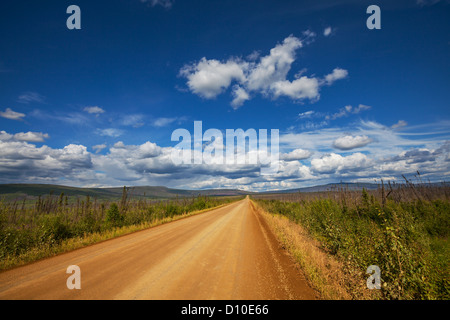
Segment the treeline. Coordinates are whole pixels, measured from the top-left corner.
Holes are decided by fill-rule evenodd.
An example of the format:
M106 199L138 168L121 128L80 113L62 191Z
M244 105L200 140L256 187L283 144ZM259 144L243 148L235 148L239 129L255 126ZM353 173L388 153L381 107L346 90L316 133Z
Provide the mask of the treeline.
M450 228L450 189L448 185L413 184L405 179L407 183L400 186L381 185L377 191L350 191L343 189L325 193L280 195L278 200L273 194L270 199L257 198L259 205L269 212L282 215L305 228L314 239L318 240L324 250L343 263L346 272L352 277L367 279L366 269L371 265L377 265L381 272L382 286L378 296L382 299L450 299L449 260L450 256L448 240Z
M155 222L165 220L169 221L173 218L184 214L214 207L235 200L231 198L220 198L201 196L168 200L152 200L140 198L136 199L129 196L128 189L124 187L121 199L114 201L98 201L87 196L83 198L70 199L64 194L39 197L32 203L25 199L21 201L0 201L0 259L11 259L37 248L51 248L68 239L87 236L94 233L102 233L123 227L143 224L150 225Z

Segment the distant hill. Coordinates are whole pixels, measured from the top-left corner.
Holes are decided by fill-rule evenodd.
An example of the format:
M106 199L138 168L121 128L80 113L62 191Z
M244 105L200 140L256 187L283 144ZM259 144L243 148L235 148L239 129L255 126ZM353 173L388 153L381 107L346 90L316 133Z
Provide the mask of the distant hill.
M128 194L133 197L142 197L158 199L167 199L179 197L189 197L201 195L214 196L238 196L250 194L298 193L299 192L317 192L336 191L340 189L355 190L362 190L362 188L369 190L377 189L380 185L373 183L332 183L330 184L292 189L261 192L251 192L235 189L216 189L196 190L174 189L161 186L144 186L128 187ZM0 197L4 197L8 199L20 199L26 197L35 197L49 195L49 194L58 195L62 193L67 196L88 196L100 199L107 199L118 198L122 195L123 187L105 188L80 188L60 185L40 184L0 184Z
M80 188L67 186L46 184L0 184L0 195L9 199L14 198L35 197L49 195L49 194L58 195L62 193L67 196L89 196L93 198L104 199L118 198L122 195L123 187L105 188ZM216 196L236 196L249 194L248 192L232 189L189 190L173 189L161 186L138 186L128 188L128 194L131 196L137 196L141 197L163 199L181 197L189 197L201 195Z
M109 191L99 188L80 188L67 186L46 184L0 184L0 195L5 196L22 198L20 197L29 196L34 197L48 195L50 194L59 195L63 193L68 196L86 196L88 195L92 197L105 198L116 197L116 195Z
M373 183L331 183L329 184L321 185L291 189L264 192L267 193L287 193L310 192L319 192L332 191L336 191L340 189L353 190L361 190L364 188L367 190L376 190L380 185Z
M173 189L162 186L138 186L134 187L129 187L129 194L132 196L140 196L162 198L187 197L195 196L199 195L216 196L230 196L245 195L250 193L241 190L233 189L218 189L196 190L177 189ZM118 188L106 188L100 190L106 190L117 195L121 195L123 191L123 186Z

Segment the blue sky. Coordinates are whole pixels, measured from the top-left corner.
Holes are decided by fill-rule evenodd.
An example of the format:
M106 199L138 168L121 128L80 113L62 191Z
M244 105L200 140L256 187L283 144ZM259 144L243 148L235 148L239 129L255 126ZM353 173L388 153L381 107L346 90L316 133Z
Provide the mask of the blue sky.
M402 174L410 176L419 171L423 178L433 181L448 180L450 173L449 61L450 45L449 0L362 1L358 0L326 1L210 1L177 0L55 1L5 1L0 6L0 183L52 183L79 186L161 185L182 188L239 188L249 190L285 189L339 181L366 182L401 179ZM178 128L184 128L193 133L194 121L202 121L204 129L278 129L280 133L280 161L278 174L261 177L259 166L174 165L169 155L176 142L171 141L171 133ZM381 30L369 30L366 26L367 6L377 4L381 10ZM66 8L73 3L81 8L81 30L68 30Z

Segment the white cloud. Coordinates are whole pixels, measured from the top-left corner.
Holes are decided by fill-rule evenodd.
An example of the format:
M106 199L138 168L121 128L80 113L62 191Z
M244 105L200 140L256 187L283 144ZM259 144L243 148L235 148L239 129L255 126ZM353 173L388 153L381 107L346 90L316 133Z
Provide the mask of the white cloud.
M365 146L374 141L368 137L364 135L360 136L355 136L347 135L336 139L333 143L333 147L338 149L341 150L349 150Z
M332 28L330 27L326 27L323 32L323 35L327 37L330 35L331 35L332 31Z
M369 110L372 108L370 106L359 104L358 107L353 107L350 105L345 106L345 107L340 109L339 112L335 113L334 114L325 116L326 121L327 120L334 120L343 117L347 116L350 114L358 114L362 111Z
M17 141L39 142L43 142L44 140L49 138L49 135L45 133L45 134L41 132L27 132L25 133L22 132L14 134L14 139Z
M332 73L325 76L325 80L328 85L330 85L336 81L339 80L346 78L348 75L348 71L344 69L339 68L335 68Z
M254 50L251 54L250 53L247 57L248 60L252 61L256 61L260 56L260 52L255 50L255 52Z
M116 186L125 184L142 185L161 185L180 188L239 188L249 190L282 189L340 181L361 181L374 178L399 176L403 174L414 173L419 170L423 176L444 177L450 168L450 161L445 161L449 158L450 143L438 145L434 148L412 148L395 153L395 150L388 155L380 155L376 152L366 154L358 153L343 155L334 152L326 153L319 151L320 145L313 149L317 156L303 164L299 160L310 159L312 151L300 148L281 154L278 173L268 176L260 176L260 167L247 165L233 165L213 164L187 165L175 166L171 160L172 147L160 147L155 143L148 141L140 145L127 145L119 140L106 154L88 153L85 146L72 144L60 149L53 149L46 146L38 147L28 142L10 141L0 141L0 181L4 183L9 182L47 182L57 183L63 178L66 184L85 186ZM323 145L328 136L336 133L324 131L325 137L318 137ZM93 150L105 149L106 145L93 146ZM0 136L7 136L7 132L1 132ZM426 168L420 165L426 162Z
M118 141L106 152L99 152L107 148L106 143L91 147L93 152L88 152L86 147L76 144L71 144L62 148L39 147L33 143L16 140L15 135L0 130L0 183L17 182L32 182L61 183L84 186L118 186L126 184L141 185L162 185L179 188L239 188L248 190L283 189L341 181L365 181L376 178L397 177L414 174L419 171L423 179L434 181L447 180L450 174L450 127L446 121L418 126L409 126L401 131L392 129L377 122L360 120L346 127L325 128L296 133L292 132L280 135L280 152L279 171L273 175L261 176L259 165L225 165L220 163L176 166L171 159L172 147L163 147L151 141L135 145L127 145L122 141ZM364 153L345 150L341 153L334 150L330 142L334 141L342 148L355 147L355 144L367 141L368 137L378 142L367 144L364 148ZM352 112L355 108L343 108L348 112ZM22 134L29 139L32 135ZM352 132L351 137L344 132ZM223 144L222 140L213 143Z
M357 108L356 106L353 110L349 110L354 114L357 114L361 112L361 111L370 110L371 108L371 106L363 105L364 104L359 104Z
M97 106L87 106L89 107L84 107L86 108L82 109L90 114L96 114L96 115L104 113L105 111L101 108Z
M124 143L122 142L124 141L120 141L116 142L113 146L113 148L120 149L120 148L124 148L126 147Z
M306 37L316 37L316 33L311 30L308 29L308 30L303 31L302 34Z
M53 181L54 182L65 178L67 182L73 179L77 172L90 170L92 167L91 155L84 146L71 144L61 149L53 149L47 146L37 147L33 144L27 142L13 141L0 141L0 181L7 182Z
M291 64L295 61L295 51L303 46L302 41L293 36L289 36L280 44L270 50L270 54L261 58L258 64L253 65L246 80L246 86L249 90L256 91L264 91L270 88L271 85L276 82L285 80L288 73L291 68Z
M153 126L160 127L165 127L173 123L180 123L186 120L187 118L183 116L179 117L163 117L157 118L152 122Z
M35 92L25 92L18 97L17 101L24 104L27 104L35 102L38 103L44 103L45 99L45 97Z
M318 99L320 97L319 92L319 81L314 78L309 78L305 76L300 78L293 81L292 82L288 80L275 82L270 86L276 99L280 96L287 96L294 100L301 100L306 98L312 100Z
M174 0L141 0L142 3L147 3L153 7L159 5L165 8L166 9L170 9L172 6L174 2Z
M301 119L307 118L311 118L311 117L315 112L311 110L304 112L299 114L298 117Z
M98 153L107 147L107 145L105 144L98 144L100 145L96 145L92 146L92 149L95 150L96 153Z
M233 94L234 98L231 103L232 107L235 109L236 109L243 105L245 101L249 100L250 98L249 94L246 91L246 90L241 87L237 85L233 87Z
M127 114L129 115L124 115L121 117L120 124L124 125L125 126L131 126L135 128L141 127L145 124L144 119L144 115L140 114Z
M171 118L161 117L163 118L159 118L153 121L153 125L157 127L163 127L168 125L176 121L176 118Z
M243 66L239 63L233 60L230 60L224 63L217 60L207 60L206 58L202 58L196 65L184 66L180 71L180 75L185 76L188 80L187 84L192 92L204 98L210 99L214 98L230 86L232 80L238 80L243 81L245 77L244 76Z
M390 127L393 129L395 129L400 128L406 126L407 126L407 122L403 120L399 120L399 121Z
M303 41L291 35L271 49L268 55L260 57L254 53L247 57L249 61L233 58L223 62L216 60L203 58L197 63L186 65L181 69L179 74L187 79L187 85L191 92L207 99L213 99L225 91L235 82L232 92L233 99L231 105L235 110L243 105L245 101L250 100L252 93L259 93L266 97L276 99L285 96L297 101L308 99L312 101L318 100L320 87L326 84L330 85L336 81L347 77L349 71L336 67L331 74L326 75L324 79L313 77L302 76L304 69L296 75L294 80L288 80L287 77L293 63L296 59L296 51L303 46ZM312 39L316 34L308 30L303 33L306 39Z
M13 167L17 164L23 163L28 159L37 159L44 160L47 155L51 153L51 149L46 146L43 146L38 148L34 145L26 142L20 141L0 141L0 161L8 167Z
M332 154L325 155L320 158L316 158L311 161L311 168L313 172L322 173L330 173L337 174L345 172L360 171L370 166L372 162L367 156L361 153L355 153L348 156L344 156L334 153L330 153Z
M78 166L84 167L91 163L91 158L90 154L85 146L81 145L69 144L62 149L54 153L56 158L61 161L66 162L72 163L71 165L75 167Z
M104 129L98 129L97 128L96 133L102 136L117 137L121 136L124 132L123 130L112 128L108 128Z
M1 132L0 130L0 141L8 141L12 139L13 137L13 135L12 134L8 134L7 132L2 130Z
M302 41L307 44L308 44L312 43L315 39L316 37L316 33L309 29L302 32L302 33L304 37Z
M5 112L0 111L0 117L1 117L13 120L24 120L21 118L25 117L25 114L13 111L12 109L8 108L4 111Z
M310 151L302 149L296 149L288 153L284 154L281 155L281 159L287 161L299 160L303 160L309 158L312 154Z
M158 146L154 143L147 141L147 142L139 146L137 150L140 159L146 158L150 158L155 157L161 154L162 150L162 148Z

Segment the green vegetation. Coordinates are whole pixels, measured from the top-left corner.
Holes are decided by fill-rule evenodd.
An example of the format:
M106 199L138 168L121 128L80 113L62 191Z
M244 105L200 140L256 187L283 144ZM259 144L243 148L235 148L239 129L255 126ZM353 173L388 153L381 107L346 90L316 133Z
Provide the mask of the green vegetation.
M353 278L368 279L366 272L368 265L378 265L381 271L382 287L377 297L381 299L450 299L449 256L448 236L450 229L450 188L445 186L418 184L414 185L407 180L405 185L389 186L388 191L383 184L378 190L370 191L365 190L357 191L340 190L333 192L310 194L296 194L272 196L268 199L263 196L256 197L257 203L265 210L273 214L279 214L300 225L316 240L321 244L322 249L342 263L345 272Z
M128 189L124 187L122 191L122 197L114 199L117 201L106 200L99 202L95 197L92 201L89 194L70 203L67 196L62 192L59 196L49 195L43 197L39 196L32 205L25 199L21 201L0 201L0 269L9 268L13 266L89 244L123 234L177 219L194 212L211 208L228 203L237 199L230 197L225 198L201 196L168 200L151 200L140 198L132 200L129 196Z

